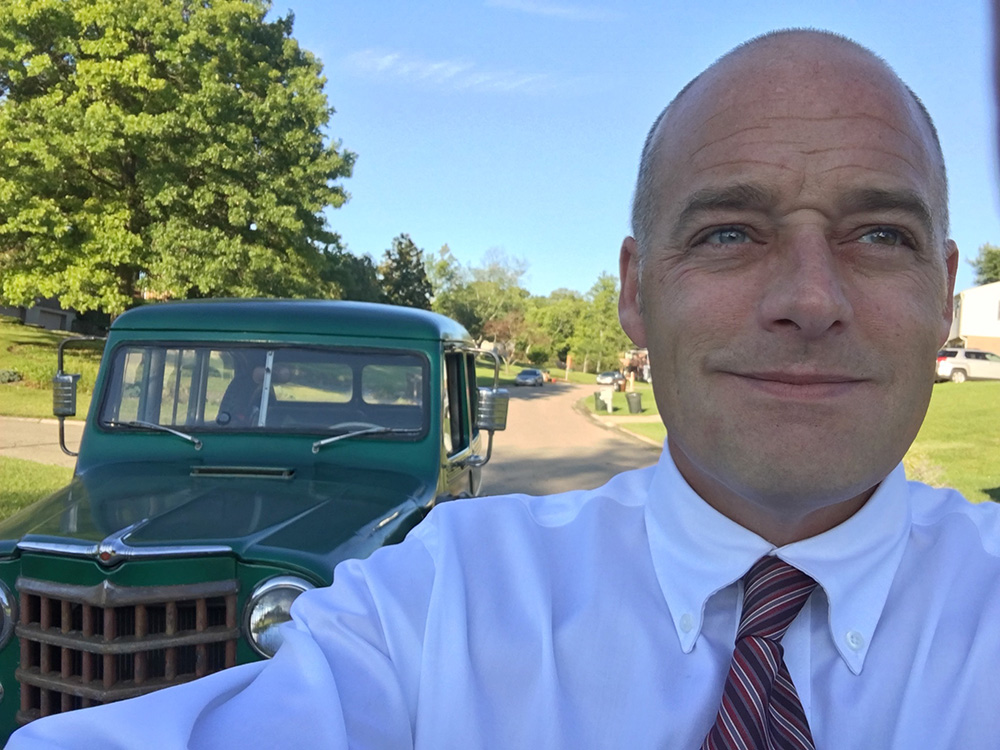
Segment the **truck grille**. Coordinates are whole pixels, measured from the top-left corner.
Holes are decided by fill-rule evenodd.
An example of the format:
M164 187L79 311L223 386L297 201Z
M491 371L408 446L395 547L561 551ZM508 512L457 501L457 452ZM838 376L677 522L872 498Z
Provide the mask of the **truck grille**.
M21 686L21 703L17 718L22 724L44 716L133 697L219 671L236 664L238 582L234 580L155 587L126 587L106 581L96 586L76 586L22 578L18 582L20 617L15 633L20 640L20 666L15 675Z

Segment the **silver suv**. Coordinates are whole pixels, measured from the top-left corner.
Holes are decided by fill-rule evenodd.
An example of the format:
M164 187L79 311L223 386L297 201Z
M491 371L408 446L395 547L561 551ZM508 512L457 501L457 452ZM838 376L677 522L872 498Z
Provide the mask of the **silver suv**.
M949 380L953 382L960 383L970 380L1000 380L1000 357L996 354L982 350L957 348L946 348L938 351L936 371L938 381Z

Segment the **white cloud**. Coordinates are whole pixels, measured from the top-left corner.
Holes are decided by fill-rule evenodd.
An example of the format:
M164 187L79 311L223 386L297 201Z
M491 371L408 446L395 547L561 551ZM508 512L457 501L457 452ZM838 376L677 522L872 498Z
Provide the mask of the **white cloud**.
M386 52L369 49L353 54L347 58L348 66L359 73L389 77L412 83L459 91L517 93L541 93L557 89L557 83L551 75L498 70L493 71L481 69L474 63L461 60L429 60L396 52Z
M578 21L603 21L618 17L617 13L593 6L584 6L542 2L535 0L486 0L486 6L512 10L535 15Z

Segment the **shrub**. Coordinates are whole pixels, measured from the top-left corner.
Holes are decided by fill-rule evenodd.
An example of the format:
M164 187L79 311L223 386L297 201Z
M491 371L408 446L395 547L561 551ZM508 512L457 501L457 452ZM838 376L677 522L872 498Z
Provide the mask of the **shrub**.
M4 369L0 371L0 383L10 383L22 380L22 375L14 370Z

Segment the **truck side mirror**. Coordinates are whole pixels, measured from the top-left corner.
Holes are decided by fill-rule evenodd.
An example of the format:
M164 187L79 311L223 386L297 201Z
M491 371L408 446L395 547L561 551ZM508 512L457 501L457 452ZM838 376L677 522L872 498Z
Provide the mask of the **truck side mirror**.
M53 413L59 420L59 435L60 447L65 454L76 457L77 453L66 448L64 422L65 418L76 416L77 382L81 378L81 374L68 374L63 372L64 347L86 341L106 340L102 337L91 337L66 338L60 342L57 353L57 372L52 380L53 390Z
M52 378L53 392L53 415L60 418L72 417L76 415L77 382L81 376L80 374L65 374L60 371Z
M483 466L491 459L493 436L495 431L504 430L506 426L509 403L509 392L505 389L499 388L499 374L500 360L495 352L477 349L475 353L489 355L494 361L493 387L478 387L478 405L475 417L475 426L488 432L486 456L472 455L462 462L465 466L479 467Z
M509 392L505 389L485 387L479 387L478 407L476 417L476 428L492 431L505 431L509 404Z

